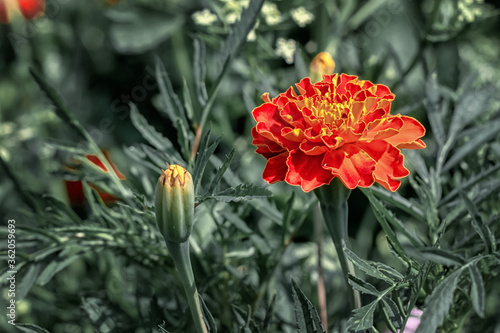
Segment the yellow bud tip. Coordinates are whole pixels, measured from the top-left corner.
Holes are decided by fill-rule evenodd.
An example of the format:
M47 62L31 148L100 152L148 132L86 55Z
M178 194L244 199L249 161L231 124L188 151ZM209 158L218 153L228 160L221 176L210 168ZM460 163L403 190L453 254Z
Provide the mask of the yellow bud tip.
M321 52L314 57L310 65L310 71L312 76L317 76L321 77L324 75L328 75L333 74L335 67L335 63L331 55L327 52Z
M191 179L191 175L189 173L186 169L179 165L169 165L167 169L162 171L159 181L164 187L168 183L169 187L179 186L184 187L187 179Z

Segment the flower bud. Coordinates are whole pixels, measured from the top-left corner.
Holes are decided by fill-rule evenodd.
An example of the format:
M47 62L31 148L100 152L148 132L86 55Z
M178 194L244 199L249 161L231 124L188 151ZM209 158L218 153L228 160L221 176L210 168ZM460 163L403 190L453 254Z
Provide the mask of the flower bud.
M335 67L335 63L331 56L328 52L321 52L315 56L311 62L310 66L310 70L311 80L314 83L322 80L323 75L328 75L333 74Z
M194 187L191 174L185 169L178 165L170 165L167 170L163 170L157 184L156 192L155 205L156 217L159 229L166 241L180 243L185 242L189 237L191 233L193 225L194 207Z

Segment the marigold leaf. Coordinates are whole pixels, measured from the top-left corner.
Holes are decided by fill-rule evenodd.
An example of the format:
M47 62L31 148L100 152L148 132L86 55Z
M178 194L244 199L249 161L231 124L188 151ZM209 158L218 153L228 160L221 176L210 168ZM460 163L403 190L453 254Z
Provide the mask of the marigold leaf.
M373 325L374 313L378 304L379 299L376 299L367 305L362 307L358 309L354 309L352 315L347 322L347 331L350 332L356 333L371 329Z
M480 146L486 142L495 138L500 130L500 119L495 121L489 122L481 126L473 128L471 131L466 133L470 140L460 147L455 154L448 159L443 168L443 173L449 170L458 164L468 155L472 153L477 151Z
M194 80L196 84L197 94L200 104L203 108L207 102L208 98L207 90L205 85L206 69L205 61L206 53L206 47L204 42L198 38L194 38L193 41L194 54L193 63Z
M220 182L225 172L229 166L235 153L235 149L233 148L227 156L224 162L219 168L216 174L212 180L206 193L206 194L211 195L213 195L216 187Z
M201 180L208 162L215 151L220 141L220 137L215 140L211 145L210 142L210 137L211 131L209 130L205 136L200 140L200 148L195 159L195 163L192 174L195 186L195 192L198 193L200 192L201 188L200 189Z
M471 289L471 295L473 308L476 313L480 318L484 318L485 314L485 299L486 299L484 283L480 272L476 265L470 265L469 268L469 272L472 284Z
M386 202L389 203L406 212L415 218L420 221L426 221L425 215L422 209L414 203L408 200L396 192L390 192L384 189L375 187L372 186L370 189L376 196L382 199Z
M236 54L241 46L246 40L248 34L255 24L263 4L265 0L251 0L247 8L241 13L241 20L234 25L226 40L222 45L218 56L219 62L220 74L223 70L222 68L227 63L229 59L233 58Z
M444 249L429 247L428 248L412 249L408 249L409 255L417 258L421 260L428 260L432 262L447 266L456 266L463 265L465 261L463 257L448 250Z
M29 292L36 281L39 275L42 266L40 263L36 263L30 266L24 274L21 281L17 287L15 293L18 300L24 299Z
M383 299L382 297L382 302L384 309L386 312L388 316L390 321L394 324L395 328L399 329L402 325L402 318L398 308L394 301L390 298L388 297L384 297Z
M437 328L442 324L449 311L451 305L453 301L453 297L457 284L459 278L465 268L463 265L462 267L456 270L442 281L440 284L435 287L431 295L426 298L424 311L421 317L420 323L416 331L418 333L436 332Z
M414 246L419 247L423 245L422 241L411 232L401 220L400 220L372 194L372 191L367 189L362 189L362 192L369 198L370 204L377 219L381 225L385 225L388 222L395 228L409 239ZM393 243L398 254L404 258L408 258L407 257L396 236L390 227L387 225L384 229L388 238L390 238L392 243Z
M394 284L394 280L379 272L376 268L372 266L370 261L362 259L359 257L352 251L348 248L344 246L344 250L345 254L352 263L359 269L368 275L378 279L386 282L391 285Z
M296 321L298 326L299 332L316 333L323 333L323 328L318 314L316 310L313 305L305 295L295 281L293 279L291 280L293 289L292 294L294 301L294 306L296 317Z
M236 187L232 187L217 193L213 195L208 197L208 199L214 199L218 201L229 202L236 202L244 200L250 200L258 198L263 198L269 196L273 194L268 190L251 184L243 184Z
M158 132L157 132L155 128L148 123L145 117L140 114L137 108L134 104L130 104L130 112L131 120L133 124L136 128L149 143L156 148L161 151L165 151L174 147L170 140L166 138Z
M178 97L173 88L172 84L170 80L167 72L163 64L157 55L155 58L155 73L159 88L162 102L162 108L160 108L160 111L169 118L178 131L181 130L180 126L184 128L184 132L189 128L189 124L186 118L186 113ZM180 123L177 121L177 117L181 119Z
M474 204L463 191L459 191L462 200L465 204L466 208L469 213L471 217L471 222L473 227L478 234L482 240L485 246L488 253L493 253L496 249L496 243L495 238L493 234L488 226L483 220Z
M207 330L208 328L209 332L217 333L217 326L213 317L205 302L201 296L200 294L199 296L199 300L202 308L204 320L207 325Z
M355 289L365 294L372 295L378 297L382 295L382 292L378 291L373 285L367 282L352 275L348 275L348 281L351 286Z

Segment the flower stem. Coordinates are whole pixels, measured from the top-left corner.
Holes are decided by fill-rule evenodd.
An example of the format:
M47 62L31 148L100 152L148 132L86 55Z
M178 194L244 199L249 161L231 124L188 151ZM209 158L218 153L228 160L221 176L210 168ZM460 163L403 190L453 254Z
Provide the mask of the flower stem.
M208 332L204 322L198 295L191 264L189 250L189 240L181 243L166 241L167 246L181 279L186 295L196 329L196 333L206 333Z
M349 303L352 309L361 307L361 301L359 292L349 287L348 274L355 275L354 268L351 262L347 261L343 248L344 244L349 247L347 227L348 219L348 205L347 200L350 194L350 190L345 187L337 177L329 185L318 188L315 192L319 200L322 213L328 230L335 246L344 277L347 290L351 290L349 298Z

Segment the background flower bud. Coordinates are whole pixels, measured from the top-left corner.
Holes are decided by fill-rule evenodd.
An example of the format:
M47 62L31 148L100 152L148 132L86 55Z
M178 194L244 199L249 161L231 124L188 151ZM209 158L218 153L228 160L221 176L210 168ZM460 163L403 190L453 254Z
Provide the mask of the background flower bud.
M192 231L194 210L194 187L191 174L185 169L178 165L170 165L167 170L163 170L157 184L155 203L156 216L159 229L166 241L182 243L188 239Z

